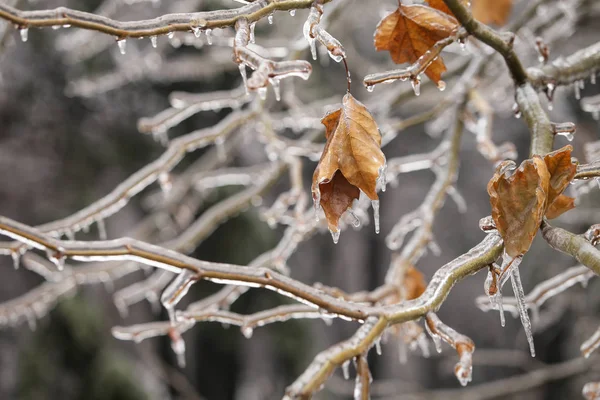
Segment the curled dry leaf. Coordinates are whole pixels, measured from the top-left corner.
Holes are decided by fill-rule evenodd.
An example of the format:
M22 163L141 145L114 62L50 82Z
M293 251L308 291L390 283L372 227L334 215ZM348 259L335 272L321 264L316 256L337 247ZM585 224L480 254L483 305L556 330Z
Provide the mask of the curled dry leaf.
M566 146L543 157L536 156L523 162L513 175L507 177L500 166L488 184L488 192L492 209L492 216L497 227L504 240L506 253L511 257L515 257L525 254L529 249L544 216L551 219L556 217L574 207L574 199L561 195L575 175L576 167L571 161L572 146Z
M481 22L487 24L494 24L498 26L502 26L506 24L510 16L513 0L472 0L472 13L475 18Z
M424 5L404 5L400 4L397 10L380 21L375 33L375 46L378 51L384 50L389 51L393 61L397 63L414 63L439 41L448 37L455 33L458 27L458 23L454 17L446 13ZM441 74L447 70L440 56L425 69L425 74L436 83L440 81Z
M381 136L377 125L366 107L348 92L343 99L342 108L329 113L321 120L326 129L326 145L313 176L312 193L316 208L322 207L326 216L329 228L335 238L335 234L339 233L339 220L343 213L352 206L353 199L358 199L361 190L373 201L378 201L377 188L378 180L385 170L385 157L381 149Z

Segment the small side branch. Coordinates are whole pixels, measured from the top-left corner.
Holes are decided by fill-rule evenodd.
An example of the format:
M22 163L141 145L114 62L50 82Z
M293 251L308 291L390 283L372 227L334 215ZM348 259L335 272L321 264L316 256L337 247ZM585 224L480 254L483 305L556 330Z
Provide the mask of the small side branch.
M551 226L547 221L543 221L541 227L543 236L550 246L554 249L570 255L597 274L600 274L600 251L588 240L583 236L572 233L564 229Z

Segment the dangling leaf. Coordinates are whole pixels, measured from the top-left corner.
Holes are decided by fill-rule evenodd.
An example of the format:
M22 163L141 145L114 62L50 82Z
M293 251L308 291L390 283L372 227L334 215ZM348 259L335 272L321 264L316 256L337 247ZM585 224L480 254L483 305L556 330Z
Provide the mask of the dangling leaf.
M379 175L385 164L385 157L380 148L381 144L381 137L377 125L365 106L348 93L344 96L341 108L326 115L322 120L326 130L327 141L322 155L313 176L312 193L316 206L322 206L328 222L329 229L333 232L339 232L339 220L343 213L351 206L354 199L358 199L360 191L364 193L372 200L378 200L376 188Z
M393 61L397 63L414 63L439 41L455 33L458 27L458 23L455 18L450 15L427 6L419 5L404 5L400 4L397 10L380 21L375 33L375 48L379 51L384 50L389 51ZM441 78L441 74L447 70L440 56L430 64L425 73L430 79L437 83Z
M531 159L525 160L514 174L508 178L498 170L487 186L492 208L492 216L505 242L506 252L512 257L523 255L529 248L544 215L550 220L575 207L574 199L562 194L575 175L577 166L571 162L572 146L568 145L543 157L535 156Z
M473 0L471 10L474 17L481 22L485 24L494 24L498 26L502 26L506 24L510 16L513 0Z
M506 253L513 258L524 254L528 251L540 225L546 209L550 175L544 162L539 156L535 156L531 159L525 160L510 178L497 171L488 184L488 191L492 208L492 215L497 228L504 240Z

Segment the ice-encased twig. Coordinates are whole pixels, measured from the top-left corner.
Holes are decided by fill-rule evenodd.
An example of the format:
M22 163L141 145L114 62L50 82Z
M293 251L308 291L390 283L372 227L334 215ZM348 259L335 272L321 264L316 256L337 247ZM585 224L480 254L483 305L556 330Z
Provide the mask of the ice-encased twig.
M431 312L426 315L426 326L434 341L442 340L454 348L458 352L459 360L454 369L455 374L462 386L466 386L472 379L472 373L473 365L472 356L475 349L475 345L471 339L464 335L460 334L450 327L444 324L435 313Z

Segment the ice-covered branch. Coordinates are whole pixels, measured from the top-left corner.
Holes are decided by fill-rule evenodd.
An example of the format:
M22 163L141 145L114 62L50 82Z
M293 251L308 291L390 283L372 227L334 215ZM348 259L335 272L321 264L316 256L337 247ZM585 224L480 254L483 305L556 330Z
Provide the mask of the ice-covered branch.
M544 155L552 151L553 147L555 132L546 112L542 107L538 96L531 84L527 83L516 88L516 103L518 108L518 112L521 114L529 129L531 136L530 155Z
M167 34L178 31L203 31L207 32L212 29L234 26L238 20L245 19L252 23L267 17L275 11L286 11L311 7L314 0L261 0L249 3L238 8L213 11L186 13L169 14L153 19L147 20L122 22L91 13L74 10L64 7L60 7L52 10L22 11L5 4L0 4L0 18L10 21L21 29L26 29L34 27L70 26L97 31L114 36L120 41L130 37L133 38L150 37ZM331 0L322 0L323 4Z
M466 386L472 379L472 373L473 365L472 356L475 349L475 346L472 340L466 336L459 333L450 327L444 324L435 313L431 312L426 315L426 320L425 325L429 334L432 338L438 351L441 352L441 342L442 340L454 348L458 352L459 360L454 369L455 374L462 386Z
M343 342L341 342L318 354L302 375L296 379L296 381L286 389L286 400L310 398L325 382L333 373L335 369L341 367L355 358L367 353L368 351L380 337L387 326L388 322L385 318L369 317L351 338ZM365 372L366 366L361 366L357 376ZM363 400L362 391L359 383L359 397L354 397ZM358 382L363 383L360 377Z
M554 249L570 255L597 274L600 274L600 252L584 235L577 235L561 228L551 226L547 221L543 221L541 227L543 236L550 246Z
M414 63L406 68L398 69L382 72L370 74L363 79L363 83L368 90L372 91L375 85L385 83L391 83L398 80L403 81L410 80L413 86L414 91L416 95L420 95L420 76L440 55L445 48L456 41L463 41L467 35L466 31L462 30L455 35L442 39L437 42ZM440 90L444 90L446 86L445 82L440 80L436 83Z
M584 179L582 180L593 178L600 178L600 159L595 161L588 164L581 164L577 166L577 172L574 179Z
M527 71L531 84L538 90L547 90L551 87L552 92L556 86L567 85L575 83L577 89L580 81L589 77L595 82L597 71L600 70L600 41L586 48L579 50L571 55L564 58L559 58L548 64L538 68L536 67L528 68Z
M525 70L519 58L513 49L512 40L505 40L502 35L495 31L491 28L477 21L473 16L469 8L461 0L443 0L467 32L494 49L503 57L516 85L520 86L526 83L528 78Z

